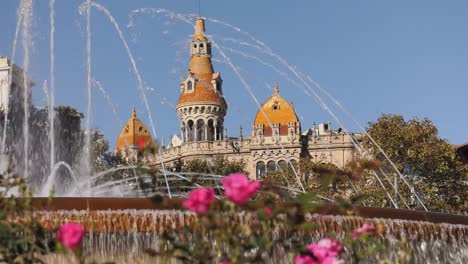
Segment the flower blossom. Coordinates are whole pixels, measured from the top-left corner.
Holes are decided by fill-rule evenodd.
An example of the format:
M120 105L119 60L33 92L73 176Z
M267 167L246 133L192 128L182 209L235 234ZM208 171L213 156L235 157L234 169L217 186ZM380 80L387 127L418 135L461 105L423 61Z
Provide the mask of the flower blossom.
M345 262L342 260L336 259L336 256L343 252L344 249L342 244L338 241L330 238L324 238L316 243L310 244L306 246L307 250L313 255L313 257L309 255L300 255L296 256L295 261L296 264L342 264Z
M71 249L75 249L79 247L81 243L83 237L85 233L84 227L77 223L65 223L67 224L62 224L59 229L56 239L59 242L66 248Z
M250 182L247 177L243 174L238 173L236 174L231 174L221 180L221 182L225 190L224 195L230 200L237 204L243 204L251 198L255 194L257 190L260 186L260 181L254 181Z
M295 257L295 264L318 264L319 262L313 259L311 256L307 255L299 255Z
M213 189L214 188L199 188L190 192L188 196L188 199L183 202L183 206L186 208L199 214L204 214L208 212L211 205L215 200L215 193Z
M362 227L357 229L352 232L352 239L354 240L358 239L361 235L368 234L375 234L376 232L376 228L373 226L366 223L362 226Z

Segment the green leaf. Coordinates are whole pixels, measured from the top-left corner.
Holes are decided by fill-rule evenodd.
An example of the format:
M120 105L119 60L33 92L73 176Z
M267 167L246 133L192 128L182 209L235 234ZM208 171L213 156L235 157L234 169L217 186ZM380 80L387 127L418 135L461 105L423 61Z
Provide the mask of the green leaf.
M305 231L308 231L315 230L317 226L315 223L307 222L305 224L304 222L301 226L301 229Z
M350 199L351 204L355 205L357 204L361 204L366 199L370 196L366 194L357 194L359 195L352 196Z

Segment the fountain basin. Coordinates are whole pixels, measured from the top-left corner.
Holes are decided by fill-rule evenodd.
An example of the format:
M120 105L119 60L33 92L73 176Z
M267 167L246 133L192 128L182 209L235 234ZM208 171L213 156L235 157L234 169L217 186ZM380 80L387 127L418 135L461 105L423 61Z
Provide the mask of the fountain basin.
M89 254L102 259L118 261L125 260L146 262L151 263L155 260L146 260L145 249L157 247L160 235L165 230L181 230L185 226L191 226L196 220L196 214L181 209L182 199L167 199L161 203L154 203L148 198L55 198L49 202L47 198L34 198L32 202L36 218L47 230L52 231L58 228L62 223L69 222L81 223L87 231L83 244L84 248ZM399 209L363 207L356 207L356 216L343 215L334 205L309 213L308 220L316 224L316 229L304 235L306 240L313 241L334 234L340 239L351 230L361 227L365 223L384 226L383 231L379 236L388 248L394 248L402 238L408 241L408 245L413 251L414 263L464 263L468 260L468 217L464 216ZM233 217L232 222L243 222L242 214ZM57 260L50 259L50 263L65 263L59 256Z

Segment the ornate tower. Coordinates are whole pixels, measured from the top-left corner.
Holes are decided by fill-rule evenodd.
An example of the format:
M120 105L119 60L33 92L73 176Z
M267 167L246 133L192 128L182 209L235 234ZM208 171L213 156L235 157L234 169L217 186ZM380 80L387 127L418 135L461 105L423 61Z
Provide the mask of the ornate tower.
M195 25L195 30L194 37L190 44L190 62L187 75L180 86L180 94L176 108L177 113L180 120L181 136L184 142L221 140L223 136L223 124L227 109L227 105L224 99L222 91L222 80L219 72L214 72L213 66L211 60L211 44L205 36L205 22L203 18L197 18Z

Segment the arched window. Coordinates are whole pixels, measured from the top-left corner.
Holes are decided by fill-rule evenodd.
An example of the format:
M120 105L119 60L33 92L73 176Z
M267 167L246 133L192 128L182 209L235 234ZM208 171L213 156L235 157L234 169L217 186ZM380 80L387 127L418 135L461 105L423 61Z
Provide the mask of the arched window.
M193 89L193 85L192 81L188 81L187 84L187 91L192 91Z
M267 164L267 171L275 171L276 169L276 163L273 161L269 161Z
M187 137L187 141L194 141L194 122L191 120L190 119L187 123L187 129L186 127L187 131L186 130Z
M285 160L280 160L278 163L278 167L280 170L284 170L286 168L287 164Z
M200 141L204 141L205 139L205 125L204 120L200 119L197 122L197 140Z
M257 163L256 168L256 175L257 179L259 179L264 175L266 171L265 164L263 161L261 161Z
M207 136L208 136L207 140L212 141L214 140L214 135L215 137L214 132L215 132L214 129L214 122L211 118L209 121L208 119L208 131Z
M297 168L297 161L293 159L291 161L290 159L290 164L295 168Z

